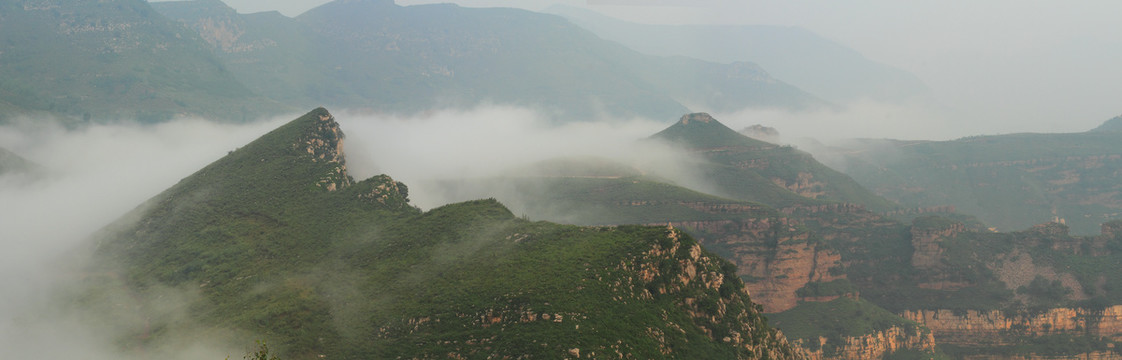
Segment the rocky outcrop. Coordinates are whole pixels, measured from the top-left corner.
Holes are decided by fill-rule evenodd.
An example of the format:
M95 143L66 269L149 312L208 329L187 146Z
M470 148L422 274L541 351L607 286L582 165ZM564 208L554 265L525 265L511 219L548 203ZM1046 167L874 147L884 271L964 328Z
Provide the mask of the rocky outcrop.
M739 280L727 278L735 275L730 268L722 266L723 260L704 254L700 245L671 226L668 230L667 241L656 243L649 249L633 260L626 260L617 267L626 273L634 274L618 284L617 289L640 289L635 296L640 299L668 295L684 298L677 304L693 319L693 323L713 340L733 344L745 350L756 358L793 358L791 348L786 339L779 333L761 328L767 324L760 321L761 316L757 310L741 306L749 297L749 290L738 285ZM676 266L668 266L668 261L676 262ZM657 340L659 334L649 334Z
M715 119L707 113L690 113L682 116L679 121L682 125L688 125L691 121L694 122L710 123Z
M747 286L764 307L764 312L781 312L795 307L800 300L828 301L837 297L808 299L799 297L797 291L812 282L828 282L843 278L845 275L832 275L829 269L841 265L841 255L836 251L803 241L790 241L778 245L774 257L760 256L756 254L748 254L737 256L737 261L741 266L740 273L758 281L749 282Z
M883 213L880 215L891 217L899 216L918 215L936 213L944 213L948 214L957 212L955 206L951 205L946 205L942 206L938 206L918 207L912 208L891 210Z
M866 212L866 208L862 205L849 203L834 203L830 204L810 205L801 204L780 209L781 212L788 215L812 215L821 213L840 214L852 214Z
M965 360L1057 360L1066 359L1095 360L1117 360L1122 359L1122 355L1112 351L1093 351L1079 354L1067 355L1042 355L1038 354L1018 355L967 355L962 358Z
M769 327L726 261L705 252L700 245L687 235L672 227L668 227L664 237L651 242L648 247L637 249L609 268L586 268L589 277L574 286L576 291L606 288L611 294L611 301L619 304L638 303L670 303L687 316L681 317L663 310L659 325L647 327L645 332L628 335L653 341L659 353L670 358L682 355L675 353L674 344L680 343L687 332L703 334L713 341L731 345L737 350L729 358L750 359L798 359L792 347L781 333ZM574 311L564 312L543 310L538 307L513 303L507 306L483 309L472 313L444 314L440 316L468 321L470 327L487 328L491 327L506 328L529 324L581 330L589 325L590 313ZM568 358L633 358L628 348L637 345L629 341L606 346L580 346L565 343L559 344ZM441 322L440 317L424 317L403 319L401 323L379 329L380 336L390 338L403 333L411 334L421 332ZM473 338L462 342L442 340L456 347L456 353L469 353L492 342L494 338ZM540 342L565 342L564 338L542 338Z
M839 346L828 347L829 341L826 337L819 337L813 344L803 340L794 341L796 352L804 358L808 360L841 359L850 360L866 360L881 359L888 355L901 350L909 350L930 353L934 353L936 344L931 332L921 329L910 331L894 326L886 330L856 337L848 337L844 339L844 343Z
M759 124L755 124L740 130L740 134L760 140L775 143L779 139L780 133L775 128L766 126Z
M334 117L324 109L318 109L318 120L308 129L304 133L293 146L297 150L307 153L313 162L323 162L334 165L314 184L318 187L331 191L338 190L353 184L353 179L348 175L344 157L343 144L344 135Z
M845 275L833 275L830 269L841 266L841 255L836 251L825 247L818 243L808 242L810 234L797 229L797 222L788 218L751 218L740 220L694 221L671 222L673 226L703 233L699 238L706 246L724 248L730 252L729 259L737 265L738 275L747 279L746 286L753 295L753 300L762 305L765 312L780 312L795 307L799 300L832 300L800 298L796 291L811 282L827 282L843 278Z
M1040 314L1007 315L999 310L982 312L971 310L957 313L950 310L922 310L904 311L900 316L921 324L930 329L938 342L960 346L990 346L1010 344L1018 337L1029 336L1039 336L1055 334L1088 335L1107 338L1113 341L1122 341L1122 304L1099 310L1076 308L1054 308Z
M799 172L794 179L785 179L777 177L771 178L772 182L797 194L806 198L815 199L827 194L827 184L821 181L815 180L812 173L808 172Z
M912 226L911 231L911 240L914 250L912 258L912 265L918 269L931 269L937 267L940 263L941 256L944 250L940 244L941 239L952 238L965 230L965 226L957 222L946 222L948 223L928 226L922 226L917 223Z

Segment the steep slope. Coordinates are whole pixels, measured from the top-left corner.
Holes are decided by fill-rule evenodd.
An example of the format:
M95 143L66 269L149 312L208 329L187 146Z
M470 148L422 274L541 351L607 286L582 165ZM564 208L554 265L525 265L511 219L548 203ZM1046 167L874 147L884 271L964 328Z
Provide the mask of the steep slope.
M324 104L386 112L414 112L443 107L467 107L483 104L511 104L538 108L558 119L567 120L595 118L602 115L659 117L674 116L693 106L722 109L753 107L803 108L825 106L824 102L774 78L749 64L721 65L698 60L647 56L598 38L556 16L503 8L462 8L451 4L399 6L388 0L337 1L320 6L290 20L277 14L237 15L216 0L155 4L157 10L196 29L227 62L240 79L261 93L301 104Z
M724 197L759 202L778 208L784 208L805 204L824 204L830 202L842 202L861 205L877 211L881 211L893 208L894 204L872 193L847 176L829 168L816 161L811 155L788 146L779 146L747 137L727 127L705 113L683 115L679 122L656 134L651 138L679 145L695 153L699 153L709 160L705 170L707 178L716 183Z
M1110 131L1095 131L1084 133L1060 134L1019 134L971 137L942 142L919 141L863 140L838 150L847 156L846 173L875 192L908 207L954 206L959 212L976 216L983 222L1003 231L1024 229L1036 224L1049 221L1064 221L1076 234L1096 234L1103 222L1122 218L1122 185L1117 180L1122 171L1122 134Z
M559 15L607 40L615 41L644 53L665 56L687 56L720 63L750 61L761 66L775 77L832 102L843 103L864 98L882 101L895 102L927 94L928 90L921 80L908 72L870 60L854 50L829 40L802 28L759 25L651 25L626 22L583 9L558 5L545 11Z
M124 118L145 121L165 120L177 115L199 115L228 120L243 120L251 114L260 114L282 106L256 96L232 76L210 52L197 35L153 11L144 0L89 1L85 0L43 0L0 3L0 82L0 99L19 110L62 115L69 118L91 120ZM15 114L5 111L0 118Z
M235 151L186 178L103 232L96 240L95 265L85 272L92 282L128 288L129 296L113 298L94 291L84 302L123 301L128 312L144 306L129 306L164 287L194 293L186 314L210 332L231 332L238 338L266 337L288 359L339 358L533 357L738 358L793 358L783 337L768 327L750 300L732 265L704 251L692 238L672 228L631 226L587 228L521 220L493 199L447 205L424 213L408 205L406 187L384 175L356 182L347 173L340 131L332 116L321 107ZM126 345L141 347L156 346L183 323L152 317Z

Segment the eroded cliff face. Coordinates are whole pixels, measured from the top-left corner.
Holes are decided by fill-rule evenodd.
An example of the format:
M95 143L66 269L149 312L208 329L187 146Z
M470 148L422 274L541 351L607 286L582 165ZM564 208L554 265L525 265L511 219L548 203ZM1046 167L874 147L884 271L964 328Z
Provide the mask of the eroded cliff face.
M725 256L738 266L738 274L742 276L755 301L763 306L767 313L781 312L795 307L799 301L830 301L844 294L825 296L800 296L797 291L814 282L825 283L846 278L841 252L829 244L852 244L870 235L861 231L851 231L892 225L892 223L856 204L836 203L829 204L793 206L779 210L787 216L747 217L735 220L685 221L671 222L674 226L686 229L707 247L726 250ZM744 213L750 215L755 209L746 207L716 204L696 204L691 208L712 213ZM803 222L812 222L816 230L812 230Z
M956 222L942 227L928 228L921 228L914 225L911 230L911 242L915 250L912 257L912 265L918 269L926 270L936 268L940 263L941 256L943 252L943 247L939 244L942 239L953 238L966 229L963 224Z
M844 275L833 276L828 269L841 265L841 256L834 250L807 242L790 241L778 245L774 257L747 254L738 256L738 262L743 264L740 272L752 278L762 278L763 280L751 283L749 287L758 298L767 299L764 308L765 312L778 312L787 310L796 306L800 300L821 301L833 300L837 296L807 298L798 296L797 291L812 282L828 282L843 278Z
M830 269L841 265L841 256L837 251L827 248L816 242L809 242L810 233L797 229L797 222L785 217L772 218L749 218L740 220L696 221L672 222L675 226L699 232L698 238L707 246L723 248L730 252L729 259L738 266L738 275L750 279L745 282L755 301L763 306L765 312L780 312L795 307L799 300L830 300L834 299L816 299L800 298L796 291L814 281L826 282L844 278L844 275L831 275Z
M324 111L318 115L318 121L292 146L296 149L307 153L313 162L324 162L335 165L316 182L315 186L331 191L338 190L353 184L353 179L348 175L344 157L343 144L344 135L339 126L332 115Z
M799 172L794 179L785 179L777 177L771 178L772 182L801 196L812 199L818 198L827 194L827 184L821 181L814 179L813 174L808 172Z
M1042 355L1038 354L1022 355L967 355L962 358L965 360L1054 360L1069 359L1092 360L1115 360L1122 359L1122 356L1112 351L1095 351L1072 355Z
M1000 311L979 312L971 310L957 314L950 310L924 310L904 311L900 316L924 325L930 329L939 343L951 344L961 346L990 346L1011 344L1016 337L1053 335L1057 334L1088 335L1107 338L1113 341L1122 341L1122 305L1115 305L1099 311L1079 308L1054 308L1041 314L1008 316Z
M909 350L930 353L935 351L936 344L931 332L922 330L910 331L894 326L886 330L857 337L850 337L844 338L844 344L830 344L829 338L819 337L815 343L808 343L802 340L798 340L793 343L798 354L808 360L842 359L849 360L866 360L881 359L888 355L901 350Z

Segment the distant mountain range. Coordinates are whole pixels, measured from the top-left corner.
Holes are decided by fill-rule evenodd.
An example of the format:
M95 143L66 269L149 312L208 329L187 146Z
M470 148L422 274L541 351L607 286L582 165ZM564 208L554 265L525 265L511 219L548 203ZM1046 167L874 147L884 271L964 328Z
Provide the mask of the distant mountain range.
M560 5L547 8L546 13L557 14L607 40L615 41L644 53L665 56L685 56L721 63L749 61L759 65L771 75L828 101L838 104L864 99L886 102L899 102L927 95L929 91L925 84L913 74L869 59L856 51L802 28L795 27L760 25L650 25L625 22L589 10Z
M78 120L134 119L145 121L166 120L178 115L199 115L229 120L241 120L256 116L280 104L256 95L238 81L207 48L207 44L197 35L157 13L143 0L84 1L74 0L44 0L40 1L7 1L0 3L0 86L0 118L7 118L19 113L55 114Z
M240 78L254 90L285 101L381 111L412 112L434 108L470 106L481 103L515 104L539 108L560 119L593 118L600 115L663 117L681 113L689 106L725 109L752 107L806 108L825 105L823 101L770 77L756 66L748 64L723 65L685 58L667 58L645 55L601 39L558 17L513 9L491 8L487 9L463 8L451 4L401 7L388 0L338 1L319 6L291 20L275 13L242 15L216 0L152 3L156 10L197 30Z
M728 111L751 107L802 109L830 106L826 102L774 78L752 63L719 64L688 58L645 55L600 38L556 16L503 8L476 9L447 5L399 6L388 0L335 1L291 19L274 12L241 15L217 0L148 3L141 0L47 0L3 4L0 61L0 109L6 118L21 113L59 115L77 121L133 118L149 123L187 114L238 121L322 105L375 112L410 113L442 108L465 108L488 103L533 107L560 121L638 116L663 118L687 112L690 107Z
M1117 180L1122 168L1122 132L1117 131L1119 120L1115 117L1091 132L1063 134L1017 134L969 137L950 141L859 140L846 147L835 150L846 156L845 172L871 190L906 207L954 206L958 212L974 215L983 222L1004 231L1021 230L1043 222L1062 221L1077 234L1098 234L1102 223L1122 218L1122 184Z

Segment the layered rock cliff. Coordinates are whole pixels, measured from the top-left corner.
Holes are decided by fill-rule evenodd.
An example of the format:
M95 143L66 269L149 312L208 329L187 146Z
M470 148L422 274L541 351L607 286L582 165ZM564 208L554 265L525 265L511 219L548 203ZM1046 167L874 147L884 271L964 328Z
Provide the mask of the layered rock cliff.
M964 346L987 346L1011 344L1019 337L1053 335L1057 334L1086 335L1109 338L1114 341L1122 341L1122 304L1099 310L1076 308L1054 308L1040 314L1008 315L1000 311L990 311L982 312L970 310L958 313L948 310L914 310L904 311L900 316L926 326L933 331L936 340L942 343Z
M857 337L846 337L841 344L834 344L828 338L824 337L809 341L799 340L792 343L796 348L796 353L808 360L842 359L849 360L863 360L882 359L886 356L901 351L911 351L929 353L935 352L936 342L930 331L922 330L915 330L909 331L897 326L893 326L889 329Z
M953 238L966 229L962 223L948 221L940 223L934 219L918 219L911 228L911 242L915 250L911 261L913 266L918 269L932 269L939 265L944 250L940 243L941 239Z
M842 265L839 253L816 242L808 241L810 234L801 228L797 222L785 217L772 218L749 218L741 220L693 221L671 222L675 226L691 230L707 246L727 250L729 259L738 266L738 275L746 279L746 286L753 295L753 299L763 306L765 312L780 312L795 307L801 298L796 292L811 282L827 282L845 278L837 271L829 271Z

